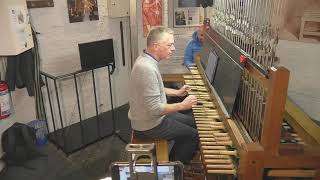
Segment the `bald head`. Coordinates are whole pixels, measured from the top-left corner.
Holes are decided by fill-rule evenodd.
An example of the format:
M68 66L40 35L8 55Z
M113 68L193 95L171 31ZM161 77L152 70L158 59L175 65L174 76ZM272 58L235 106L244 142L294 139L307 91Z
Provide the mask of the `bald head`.
M172 35L173 37L174 32L170 28L162 27L157 27L153 29L149 32L147 39L147 47L149 47L153 44L156 43L160 43L164 40L165 36L170 35Z

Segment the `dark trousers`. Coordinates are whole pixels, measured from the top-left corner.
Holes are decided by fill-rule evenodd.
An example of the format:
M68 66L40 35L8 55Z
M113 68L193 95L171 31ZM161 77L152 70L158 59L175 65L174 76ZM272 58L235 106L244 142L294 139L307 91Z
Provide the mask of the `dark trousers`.
M174 113L164 117L161 124L152 129L145 131L134 131L135 135L140 138L158 138L170 140L174 140L174 144L170 153L170 160L175 161L180 161L187 164L191 161L196 150L198 146L199 140L198 133L195 127L194 119L190 116L184 114L178 113Z

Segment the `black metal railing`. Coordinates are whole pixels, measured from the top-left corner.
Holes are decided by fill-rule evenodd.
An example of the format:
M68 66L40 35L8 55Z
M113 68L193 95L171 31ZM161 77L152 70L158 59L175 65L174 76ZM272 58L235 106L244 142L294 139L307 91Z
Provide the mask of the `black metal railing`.
M40 71L40 73L44 80L46 87L42 92L43 97L43 91L46 91L47 106L49 107L45 114L47 124L51 124L50 129L48 125L49 134L47 138L52 142L60 149L67 154L74 152L105 137L116 135L123 141L126 142L121 136L117 134L115 123L115 119L112 88L111 76L114 70L114 64L106 64L109 84L109 91L111 110L106 112L99 113L98 106L97 92L95 76L95 69L91 69L86 71L78 71L57 76L51 74L46 72ZM65 119L62 115L60 96L57 83L61 80L67 78L73 78L74 84L74 89L76 96L76 102L79 115L79 122L74 123L71 125L64 124ZM77 75L91 71L92 77L93 93L95 109L95 116L87 119L83 119L80 101L80 95ZM45 107L45 103L43 100L43 107ZM48 122L50 116L51 123ZM57 110L53 109L57 106Z

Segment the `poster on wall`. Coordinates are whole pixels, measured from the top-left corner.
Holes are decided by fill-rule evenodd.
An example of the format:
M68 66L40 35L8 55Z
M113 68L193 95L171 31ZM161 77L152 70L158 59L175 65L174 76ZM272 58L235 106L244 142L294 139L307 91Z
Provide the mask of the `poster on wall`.
M145 38L148 34L151 28L155 26L159 26L162 25L162 0L144 0L142 1L143 27L143 33Z
M175 8L174 15L174 26L177 27L182 27L195 26L199 26L201 22L201 18L200 9L196 7L192 8Z
M29 0L25 1L27 2L27 8L37 8L50 7L54 7L54 3L53 0Z
M90 21L99 20L98 7L97 0L67 0L68 7L69 21L71 23L79 22Z
M10 23L12 27L13 30L15 30L18 37L18 46L20 51L21 51L27 47L27 44L29 36L28 28L29 22L29 17L27 9L26 10L25 6L15 6L13 7L9 7Z

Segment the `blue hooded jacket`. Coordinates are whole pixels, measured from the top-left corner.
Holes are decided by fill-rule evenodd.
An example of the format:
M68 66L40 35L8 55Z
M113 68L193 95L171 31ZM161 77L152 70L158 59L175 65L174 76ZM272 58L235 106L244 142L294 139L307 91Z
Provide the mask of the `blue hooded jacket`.
M202 48L202 45L197 35L197 31L192 34L192 39L188 44L185 50L184 59L184 65L188 67L192 64L194 64L194 53L198 53L201 52Z

